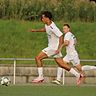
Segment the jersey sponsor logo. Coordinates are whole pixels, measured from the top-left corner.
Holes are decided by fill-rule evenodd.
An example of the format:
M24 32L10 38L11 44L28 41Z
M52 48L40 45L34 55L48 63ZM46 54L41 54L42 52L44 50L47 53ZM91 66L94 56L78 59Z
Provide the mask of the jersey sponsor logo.
M51 29L54 29L52 28L54 27L50 26Z

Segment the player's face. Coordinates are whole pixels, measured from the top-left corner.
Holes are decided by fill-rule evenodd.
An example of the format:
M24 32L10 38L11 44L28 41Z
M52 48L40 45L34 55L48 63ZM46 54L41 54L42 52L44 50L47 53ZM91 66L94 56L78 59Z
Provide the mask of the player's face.
M41 17L41 21L46 24L48 20L48 18L43 15Z
M69 32L70 28L67 27L69 26L63 26L63 32L65 33Z

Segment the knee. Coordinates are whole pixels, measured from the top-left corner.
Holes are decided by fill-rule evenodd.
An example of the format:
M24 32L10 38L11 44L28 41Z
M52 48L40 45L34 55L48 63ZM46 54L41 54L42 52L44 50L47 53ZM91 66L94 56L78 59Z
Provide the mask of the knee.
M41 60L39 56L36 56L35 59L36 61L40 61Z
M35 59L37 62L39 60L38 56L36 56Z

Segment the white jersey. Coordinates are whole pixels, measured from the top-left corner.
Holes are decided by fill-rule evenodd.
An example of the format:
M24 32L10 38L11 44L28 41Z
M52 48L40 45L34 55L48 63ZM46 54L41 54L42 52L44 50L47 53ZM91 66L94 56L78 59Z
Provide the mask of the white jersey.
M66 45L66 50L67 54L71 55L75 53L73 52L77 53L75 49L76 39L74 35L70 32L67 32L64 37L64 41L67 40L69 41L69 45L67 47Z
M63 35L63 34L57 27L54 23L53 21L49 26L45 24L45 27L48 38L48 47L50 47L52 49L57 50L57 49L59 45L59 37Z

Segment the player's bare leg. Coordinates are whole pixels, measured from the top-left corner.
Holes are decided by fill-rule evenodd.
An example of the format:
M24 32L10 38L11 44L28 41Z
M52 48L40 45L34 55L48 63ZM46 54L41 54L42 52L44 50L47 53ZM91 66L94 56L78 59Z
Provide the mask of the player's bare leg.
M42 60L42 59L47 58L49 57L45 54L45 53L41 51L35 58L35 60L38 68L39 67L43 67Z
M45 53L41 51L35 58L38 69L38 72L39 76L31 82L36 83L38 83L44 81L43 72L43 68L42 59L49 57L45 54Z
M77 79L77 85L78 85L82 82L83 82L84 77L81 64L76 64L76 66L75 66L77 69L81 74L80 73L80 77L81 78Z
M84 73L82 72L82 68L81 64L76 64L76 66L75 66L80 73Z
M75 70L72 68L66 63L65 64L62 58L55 58L55 60L59 66L63 68L73 74L77 77L77 85L79 85L81 83L83 76Z

